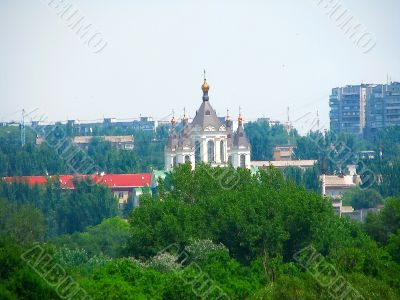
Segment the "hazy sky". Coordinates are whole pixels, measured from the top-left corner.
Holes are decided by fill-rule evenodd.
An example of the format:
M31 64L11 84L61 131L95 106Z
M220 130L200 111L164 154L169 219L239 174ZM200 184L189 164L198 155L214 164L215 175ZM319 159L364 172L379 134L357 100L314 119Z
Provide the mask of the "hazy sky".
M349 84L386 82L387 73L395 80L400 80L400 2L396 0L341 0L340 2L376 40L376 45L367 55L350 40L316 0L291 1L287 0L262 0L242 1L229 0L178 1L152 0L140 1L116 0L79 1L63 0L80 11L74 16L85 16L85 23L91 23L108 45L97 55L68 27L68 23L57 14L57 10L48 5L49 0L0 0L0 120L19 120L22 107L29 111L37 108L52 121L69 119L92 120L105 117L130 118L149 115L157 119L165 118L174 108L177 116L182 115L184 106L191 117L201 103L201 86L204 67L210 84L210 100L219 115L224 115L227 107L235 118L241 105L245 121L264 116L284 121L288 105L292 121L307 113L315 114L318 109L323 123L328 121L328 96L332 87ZM303 119L296 126L302 126Z

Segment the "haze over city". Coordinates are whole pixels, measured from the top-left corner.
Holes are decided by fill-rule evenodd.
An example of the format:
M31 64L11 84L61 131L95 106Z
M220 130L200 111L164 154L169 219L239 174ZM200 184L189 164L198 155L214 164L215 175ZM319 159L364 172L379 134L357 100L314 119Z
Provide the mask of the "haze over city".
M333 87L361 83L386 83L388 74L393 81L400 80L400 41L400 21L398 17L399 1L363 1L363 6L357 1L344 1L340 2L375 39L376 45L367 54L343 33L317 1L199 1L120 1L116 3L107 1L69 1L102 36L108 44L100 53L93 53L65 23L47 1L13 1L0 2L0 121L20 120L20 111L23 107L28 111L37 108L52 121L72 119L93 120L105 117L132 118L142 115L162 119L175 109L177 116L182 116L184 107L192 115L201 102L201 84L205 67L210 87L210 99L219 115L224 115L227 107L235 117L240 105L245 121L264 116L282 121L286 119L286 109L290 106L290 116L293 121L308 113L314 114L319 111L322 126L329 128L329 95ZM296 127L304 125L299 121Z

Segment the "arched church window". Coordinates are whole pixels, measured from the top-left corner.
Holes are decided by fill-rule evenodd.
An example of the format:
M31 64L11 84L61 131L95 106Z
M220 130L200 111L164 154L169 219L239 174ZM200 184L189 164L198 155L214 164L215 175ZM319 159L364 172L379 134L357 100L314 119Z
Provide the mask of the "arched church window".
M208 141L207 145L208 161L209 162L213 162L215 161L215 157L214 142L210 140L211 141Z
M195 141L195 162L196 164L200 162L201 160L201 148L200 143L199 141Z
M185 155L185 163L190 162L190 156L189 155Z
M175 155L173 158L173 166L175 167L177 164L177 159Z
M232 155L229 155L228 158L228 164L231 165L232 165Z
M247 157L243 154L241 155L240 156L240 166L241 168L245 168L246 166L245 162L246 158Z
M221 162L225 162L225 160L224 153L225 155L224 146L224 142L222 141L220 141L220 158Z

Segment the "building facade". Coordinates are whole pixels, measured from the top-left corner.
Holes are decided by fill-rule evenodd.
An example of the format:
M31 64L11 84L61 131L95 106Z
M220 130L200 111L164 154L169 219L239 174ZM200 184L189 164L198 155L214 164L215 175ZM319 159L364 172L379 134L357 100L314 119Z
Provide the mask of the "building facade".
M171 128L167 144L165 148L165 169L168 171L178 164L190 162L193 168L199 163L203 162L211 165L224 167L230 165L234 167L250 168L250 146L243 128L243 122L241 114L239 113L237 130L233 130L231 119L227 115L224 123L220 120L210 103L208 93L210 88L205 78L202 87L203 95L202 102L191 124L185 114L182 121L182 130L177 131L175 118L173 117L171 121Z
M338 133L342 132L360 135L362 134L366 135L376 132L378 129L396 125L400 125L400 82L392 82L387 84L372 84L350 85L343 87L334 88L329 98L330 114L330 129L334 132Z
M134 137L131 135L128 135L124 136L75 136L73 139L73 143L85 150L88 150L89 145L92 140L97 139L107 142L111 143L112 147L114 147L121 150L133 150L134 148Z
M365 121L364 114L365 116L365 99L366 85L349 85L345 87L340 87L332 89L332 92L329 98L330 114L330 126L331 130L338 133L342 132L354 134L362 134Z
M367 134L375 133L378 129L391 126L400 125L400 82L393 82L385 85L377 85L372 89L367 102L366 109L366 124L365 129Z

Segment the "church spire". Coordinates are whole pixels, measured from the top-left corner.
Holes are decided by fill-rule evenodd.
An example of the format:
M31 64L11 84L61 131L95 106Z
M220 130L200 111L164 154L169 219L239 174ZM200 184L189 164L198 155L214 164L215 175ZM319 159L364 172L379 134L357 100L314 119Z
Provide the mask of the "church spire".
M238 124L240 126L242 126L243 122L242 116L241 113L241 108L239 105L239 109Z
M204 101L206 101L210 100L209 99L208 93L209 89L210 88L208 82L207 84L206 76L206 72L204 68L204 83L202 84L203 98L202 98L204 103Z
M183 113L184 111L183 116L183 120L182 118L183 125L187 125L188 123L188 116L186 114L186 109L184 106Z
M175 127L176 123L174 110L172 110L172 116L171 123L172 127Z
M225 118L226 122L226 126L228 129L231 125L231 122L229 114L229 109L227 109L226 112L226 120Z

